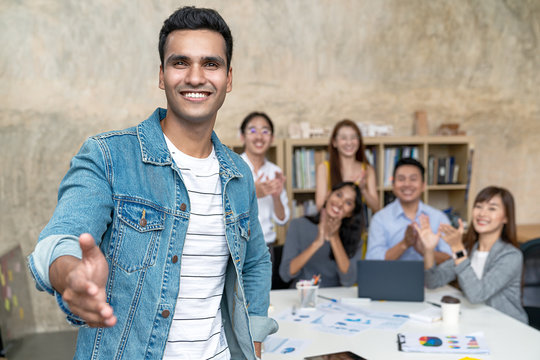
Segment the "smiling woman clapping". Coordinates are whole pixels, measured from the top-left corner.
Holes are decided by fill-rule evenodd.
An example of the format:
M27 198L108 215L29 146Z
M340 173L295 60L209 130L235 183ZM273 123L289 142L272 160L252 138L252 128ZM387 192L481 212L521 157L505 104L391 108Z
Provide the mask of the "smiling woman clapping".
M338 286L350 286L356 281L356 263L361 257L361 235L365 222L363 218L361 192L357 185L351 182L345 182L337 185L328 196L320 213L312 217L308 216L292 220L288 230L279 271L281 278L287 282L294 280L292 285L301 279L310 279L315 275L321 274L321 287Z
M477 303L484 302L500 311L521 321L527 323L527 316L521 304L522 253L517 249L514 199L509 191L503 188L491 186L480 191L475 200L472 215L472 225L463 237L463 225L460 219L458 230L447 224L441 224L437 234L433 233L429 225L429 218L423 217L420 221L420 226L415 225L425 249L424 258L426 287L433 288L442 286L457 278L460 288L471 303ZM440 235L452 248L453 258L434 267L434 249Z

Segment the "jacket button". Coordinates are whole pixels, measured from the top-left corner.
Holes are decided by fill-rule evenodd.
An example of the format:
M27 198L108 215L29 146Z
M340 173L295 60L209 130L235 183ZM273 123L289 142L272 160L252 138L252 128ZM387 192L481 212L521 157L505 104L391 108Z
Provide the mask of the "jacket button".
M162 317L164 318L168 318L169 314L170 316L170 311L168 310L164 310L162 313Z
M177 263L178 259L178 256L176 255L175 254L172 258L172 263L175 263L173 264Z
M141 227L145 227L147 224L147 220L143 218L144 219L141 219L139 223Z
M180 210L185 211L187 207L188 206L184 203L183 202L180 206Z

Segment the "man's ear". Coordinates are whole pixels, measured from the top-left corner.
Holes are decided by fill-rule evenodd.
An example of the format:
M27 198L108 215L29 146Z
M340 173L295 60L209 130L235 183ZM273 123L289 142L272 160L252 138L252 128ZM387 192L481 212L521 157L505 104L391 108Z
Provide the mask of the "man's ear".
M159 88L163 90L165 89L164 82L164 78L163 67L164 66L160 65L159 76Z
M226 89L227 93L231 91L232 91L232 67L229 67L228 73L227 76L227 87Z

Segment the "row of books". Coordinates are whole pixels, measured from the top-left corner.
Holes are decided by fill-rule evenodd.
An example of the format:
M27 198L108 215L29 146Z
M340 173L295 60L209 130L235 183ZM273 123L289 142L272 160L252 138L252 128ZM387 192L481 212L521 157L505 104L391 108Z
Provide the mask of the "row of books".
M302 189L314 189L316 185L316 167L322 162L328 160L328 154L326 149L317 149L303 147L294 149L293 158L293 172L292 177L293 188ZM376 164L376 152L371 149L366 149L366 157L369 163L373 166Z
M393 182L393 173L395 165L401 158L411 157L418 160L419 158L419 152L417 146L403 146L399 147L389 147L384 150L384 160L383 185L386 186L391 186Z
M293 187L299 189L314 189L316 185L316 169L318 164L328 159L328 152L324 149L318 149L302 147L294 149L293 160ZM457 164L454 156L437 157L429 154L427 168L427 185L450 184L454 184L458 183L459 173L459 164ZM395 165L401 158L407 157L411 157L419 160L419 152L417 146L403 146L399 147L389 147L384 150L384 161L383 184L386 187L392 185L393 179L393 173ZM375 167L377 160L377 152L368 148L366 151L366 156L370 164Z
M318 164L326 160L328 156L326 149L317 149L303 147L294 149L293 160L293 175L292 182L294 188L303 189L314 189L316 184L316 168Z
M453 184L457 184L459 175L459 164L456 163L454 156L440 157L430 155L428 156L427 177L427 181L428 185Z

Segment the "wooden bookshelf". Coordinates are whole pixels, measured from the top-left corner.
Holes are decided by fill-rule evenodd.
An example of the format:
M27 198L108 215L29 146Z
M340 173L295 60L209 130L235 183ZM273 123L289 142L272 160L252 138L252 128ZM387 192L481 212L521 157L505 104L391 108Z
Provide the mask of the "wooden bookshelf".
M473 184L468 184L469 175L468 168L473 146L473 138L465 136L411 136L407 137L367 137L363 139L366 149L374 155L373 164L377 177L377 187L381 207L385 206L385 197L392 197L391 175L393 168L392 163L401 151L407 154L414 153L416 158L426 167L425 181L427 185L422 200L428 204L442 210L452 207L463 219L469 220L470 212L475 194L473 190ZM287 176L287 191L292 214L294 214L293 201L302 202L314 200L315 186L298 186L299 181L295 181L296 161L295 156L303 149L305 154L312 150L320 150L327 149L329 139L285 139L284 144L285 164L284 171ZM454 183L449 177L445 183L428 182L428 173L433 170L428 166L429 158L438 159L447 159L453 158L452 168L459 167ZM313 165L316 170L317 164L309 164L307 172L313 172ZM305 156L304 165L307 159L313 161L313 157ZM471 196L466 197L469 192ZM439 172L437 167L437 176Z

